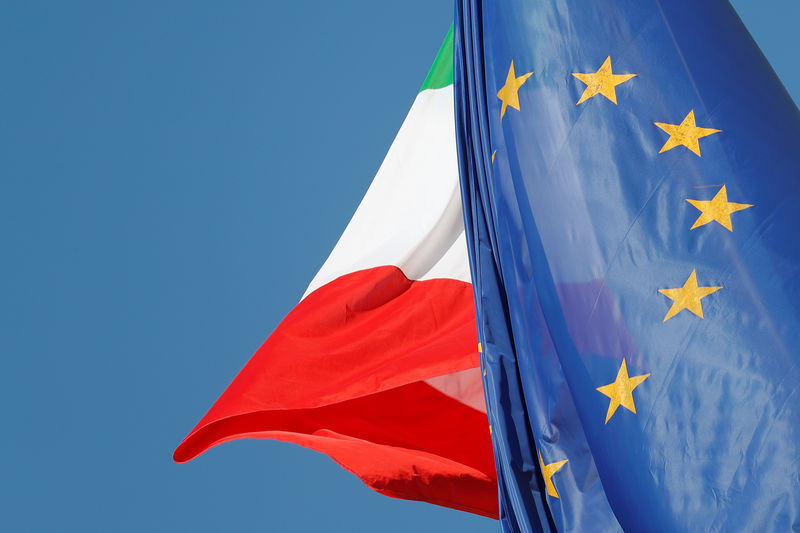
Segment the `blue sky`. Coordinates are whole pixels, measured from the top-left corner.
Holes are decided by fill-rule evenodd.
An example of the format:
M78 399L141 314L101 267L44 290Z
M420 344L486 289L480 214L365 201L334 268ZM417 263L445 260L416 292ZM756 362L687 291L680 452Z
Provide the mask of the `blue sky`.
M374 493L326 457L292 445L254 440L226 443L184 466L172 463L171 452L300 296L332 247L371 180L415 96L453 16L450 1L353 2L40 2L5 1L0 8L0 213L3 253L1 268L3 370L0 374L3 429L0 531L384 531L498 531L494 521L425 504L395 500ZM800 36L795 29L800 13L798 0L739 0L732 2L797 103L800 99Z

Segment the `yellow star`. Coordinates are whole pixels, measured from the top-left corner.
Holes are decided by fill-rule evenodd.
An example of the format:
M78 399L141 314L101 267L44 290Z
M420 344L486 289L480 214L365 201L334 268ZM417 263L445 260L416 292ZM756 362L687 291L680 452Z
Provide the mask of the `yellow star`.
M629 377L624 357L621 366L614 382L597 388L598 391L610 398L610 402L605 421L606 425L620 405L632 412L636 414L636 410L632 394L633 390L637 387L651 375L649 374Z
M518 94L519 89L534 72L530 72L516 78L513 61L512 59L505 84L496 95L502 100L501 117L501 121L505 113L507 107L510 106L519 111L520 109Z
M694 112L692 109L679 125L660 123L653 123L658 127L669 134L669 138L659 152L662 153L678 146L682 145L688 148L697 155L701 156L698 139L722 131L717 129L696 127Z
M555 498L559 498L559 495L552 481L552 476L566 464L569 460L564 460L555 462L545 465L542 458L541 453L539 453L539 460L548 495Z
M698 287L696 271L694 268L683 287L670 289L659 289L659 292L673 300L672 305L664 319L664 323L684 309L687 309L702 319L704 318L701 299L723 288L722 286L708 287Z
M731 232L732 230L732 224L730 215L735 212L749 208L753 206L752 204L744 204L728 202L727 197L726 186L722 184L722 187L711 201L706 201L687 199L685 200L702 212L701 214L690 229L694 229L714 221L716 221Z
M578 105L600 93L616 105L617 103L615 87L638 75L634 74L613 74L610 55L595 73L573 73L572 75L587 85L587 86L576 105Z

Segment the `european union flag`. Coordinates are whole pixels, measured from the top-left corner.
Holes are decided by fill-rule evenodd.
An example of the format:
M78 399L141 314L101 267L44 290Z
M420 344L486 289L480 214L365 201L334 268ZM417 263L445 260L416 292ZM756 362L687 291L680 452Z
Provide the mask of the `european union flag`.
M800 136L800 113L728 3L721 0L514 0L502 1L460 0L456 1L455 84L459 160L488 406L500 485L501 517L505 531L800 531Z

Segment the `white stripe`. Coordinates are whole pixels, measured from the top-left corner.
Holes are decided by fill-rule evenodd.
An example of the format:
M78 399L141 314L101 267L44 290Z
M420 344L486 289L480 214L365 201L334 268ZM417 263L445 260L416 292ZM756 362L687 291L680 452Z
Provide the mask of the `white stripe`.
M447 278L471 282L462 214L455 139L453 85L439 89L430 89L419 93L374 179L357 210L328 258L307 289L303 297L325 284L345 274L373 267L392 265L399 267L409 279L419 280Z

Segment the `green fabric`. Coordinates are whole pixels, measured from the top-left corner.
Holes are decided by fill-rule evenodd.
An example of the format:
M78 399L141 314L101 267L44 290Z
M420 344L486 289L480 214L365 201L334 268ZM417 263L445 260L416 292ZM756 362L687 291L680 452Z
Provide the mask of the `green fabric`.
M439 89L453 84L453 26L452 24L430 70L419 92L421 92L427 89Z

